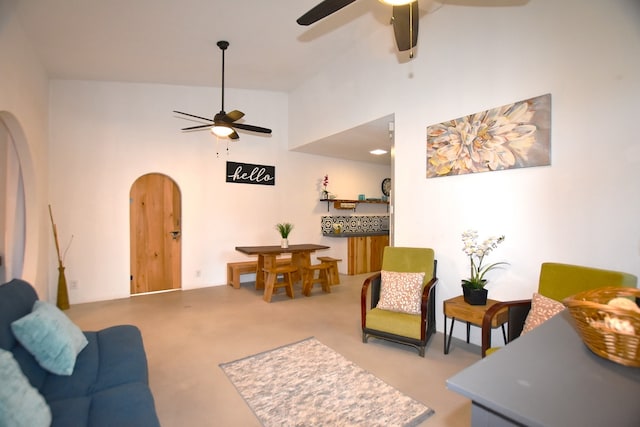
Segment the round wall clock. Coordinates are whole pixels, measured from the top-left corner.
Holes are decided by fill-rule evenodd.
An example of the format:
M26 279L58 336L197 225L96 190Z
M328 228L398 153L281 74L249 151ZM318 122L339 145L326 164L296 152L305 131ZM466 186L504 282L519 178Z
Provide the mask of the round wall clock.
M381 188L382 192L385 196L389 196L391 191L391 178L384 178L381 184Z

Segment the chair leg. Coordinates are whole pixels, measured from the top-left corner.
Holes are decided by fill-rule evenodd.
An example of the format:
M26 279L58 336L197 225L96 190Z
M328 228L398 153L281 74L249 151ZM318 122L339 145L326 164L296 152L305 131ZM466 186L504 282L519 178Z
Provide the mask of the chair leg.
M323 291L327 293L331 293L331 286L330 277L328 273L328 269L326 267L325 269L319 270L319 277L321 281L322 289Z
M276 274L272 272L268 272L267 274L267 278L264 291L263 300L267 302L271 302L272 295L274 290L274 286L277 279L277 274Z
M312 283L313 277L313 271L311 270L305 269L302 273L302 290L303 294L307 297L311 295L311 290L313 282Z
M292 277L293 273L285 273L283 279L286 283L285 287L286 293L288 297L293 299L294 297L293 285L293 281Z
M330 271L331 283L332 285L336 285L340 284L339 272L338 271L337 261L331 261L330 264L331 264Z

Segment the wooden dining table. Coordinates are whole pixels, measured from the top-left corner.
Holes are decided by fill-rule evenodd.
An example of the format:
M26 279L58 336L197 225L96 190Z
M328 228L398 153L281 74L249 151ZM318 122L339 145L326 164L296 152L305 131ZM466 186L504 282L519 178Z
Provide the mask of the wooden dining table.
M276 245L270 246L238 246L234 248L240 252L249 255L257 255L258 257L256 276L256 289L264 289L265 283L265 276L263 272L263 268L270 268L274 266L278 255L287 254L291 254L292 259L291 263L298 268L298 272L302 271L304 267L311 265L311 253L320 250L330 249L329 246L314 244L295 244L285 248Z

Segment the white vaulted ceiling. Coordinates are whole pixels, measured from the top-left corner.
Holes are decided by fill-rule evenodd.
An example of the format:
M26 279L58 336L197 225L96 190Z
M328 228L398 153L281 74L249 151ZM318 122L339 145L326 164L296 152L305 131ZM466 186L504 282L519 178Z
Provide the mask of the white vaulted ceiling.
M321 0L30 0L1 0L0 13L16 13L36 52L51 78L172 84L219 87L221 82L221 53L215 42L225 39L231 43L225 55L225 87L289 92L314 75L326 64L353 47L362 37L388 26L389 45L381 48L393 49L393 33L389 21L391 8L375 0L359 0L308 28L298 25L295 20ZM386 122L388 118L380 122L373 122L368 130L364 125L352 134L348 131L328 137L325 141L308 145L310 153L389 165L389 156L375 157L367 153L374 148L390 148ZM341 150L335 150L335 144L343 144Z
M291 92L333 60L358 45L359 40L387 27L388 43L374 48L396 53L390 60L400 62L408 61L408 53L397 53L390 23L391 7L376 0L359 0L309 27L297 25L296 20L321 0L0 0L0 30L5 16L16 14L50 78L171 84L219 87L221 80L221 56L216 41L227 40L231 44L225 55L225 87L243 89ZM354 134L348 131L327 137L324 143L309 144L309 153L334 156L340 151L347 159L389 164L389 156L373 157L368 154L369 149L390 147L387 129L389 117L371 122L370 129L364 123ZM447 4L469 6L522 4L528 0L420 0L421 18ZM349 145L335 151L335 145L349 140ZM362 43L361 48L372 48L368 44Z
M215 42L225 39L231 43L226 55L226 87L289 92L312 75L328 61L353 46L359 38L377 30L389 20L390 8L374 0L360 0L313 26L303 28L295 20L320 0L44 0L3 0L5 7L15 9L24 28L43 64L52 78L213 86L220 86L220 52Z

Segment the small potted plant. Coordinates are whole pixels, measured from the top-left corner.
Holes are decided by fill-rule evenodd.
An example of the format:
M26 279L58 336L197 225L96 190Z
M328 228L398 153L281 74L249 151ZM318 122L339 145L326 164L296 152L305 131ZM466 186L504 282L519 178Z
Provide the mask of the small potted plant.
M491 237L487 239L481 244L477 244L478 233L474 230L467 230L462 235L462 240L464 245L463 250L470 260L470 278L462 280L462 285L464 298L467 303L473 305L485 305L487 298L487 289L484 289L488 281L484 278L486 273L501 265L509 265L505 262L499 262L484 266L482 265L485 257L505 239L504 235L497 237Z
M329 183L328 173L327 175L326 173L322 181L323 190L322 191L322 200L326 200L329 199L329 193L327 188Z
M278 223L277 225L276 223L276 228L280 234L282 239L281 242L281 247L284 248L288 248L288 237L294 227L293 224L289 223Z

